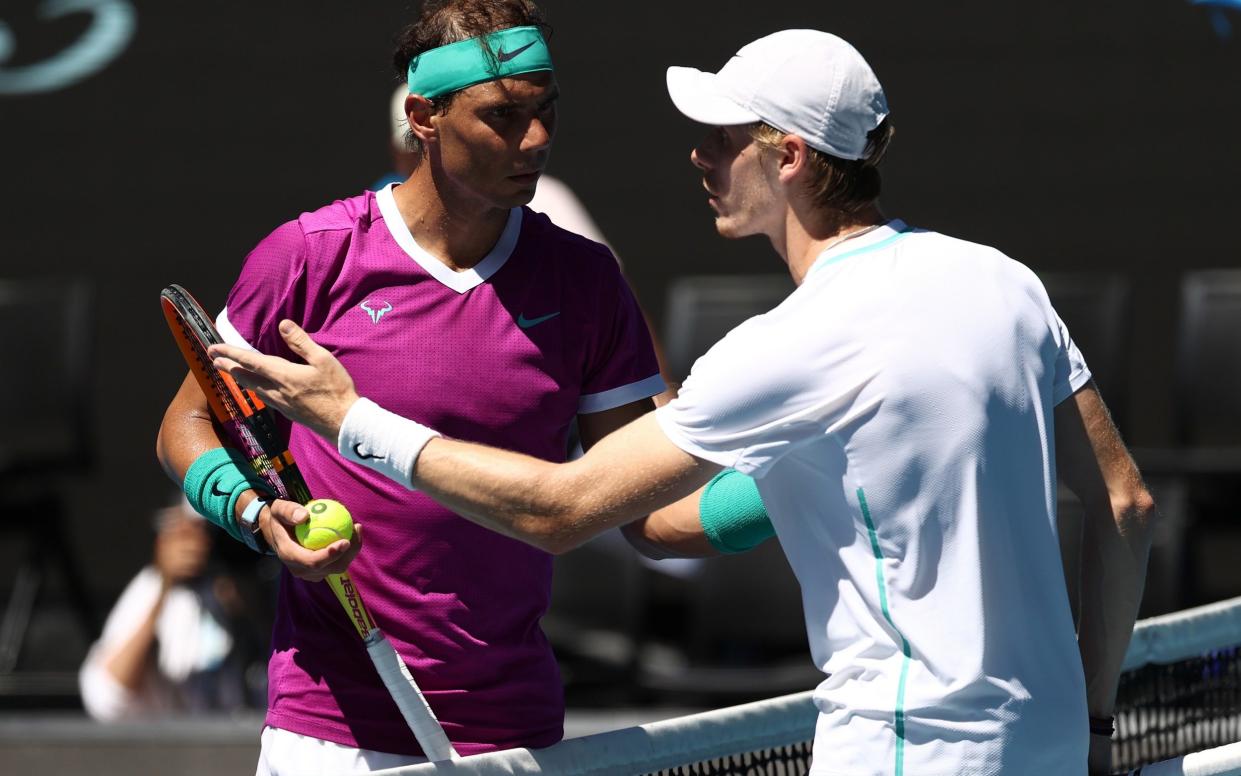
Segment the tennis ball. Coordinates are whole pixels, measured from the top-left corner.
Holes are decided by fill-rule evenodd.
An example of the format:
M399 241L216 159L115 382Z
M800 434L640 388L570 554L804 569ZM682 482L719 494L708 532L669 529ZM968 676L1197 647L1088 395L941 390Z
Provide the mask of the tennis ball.
M353 523L350 513L340 502L328 499L315 499L304 505L310 514L307 520L295 526L295 534L300 544L309 549L316 550L324 548L341 539L351 540L353 536Z

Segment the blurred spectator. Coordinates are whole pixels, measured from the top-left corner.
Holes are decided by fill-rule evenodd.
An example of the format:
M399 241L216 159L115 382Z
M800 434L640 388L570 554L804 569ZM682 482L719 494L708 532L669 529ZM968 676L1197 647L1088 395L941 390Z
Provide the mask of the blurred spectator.
M91 648L78 676L83 703L88 715L103 722L150 717L171 712L227 711L245 707L252 693L247 692L241 655L237 626L245 610L234 578L210 570L212 538L208 524L178 495L176 503L156 513L153 561L133 578L108 616L101 638Z

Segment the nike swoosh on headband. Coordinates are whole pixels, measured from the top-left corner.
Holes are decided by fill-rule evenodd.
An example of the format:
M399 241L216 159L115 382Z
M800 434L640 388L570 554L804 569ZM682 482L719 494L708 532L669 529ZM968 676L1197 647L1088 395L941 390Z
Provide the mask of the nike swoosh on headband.
M497 54L497 60L502 63L510 61L535 44L538 41L532 41L510 52L506 52L501 49Z

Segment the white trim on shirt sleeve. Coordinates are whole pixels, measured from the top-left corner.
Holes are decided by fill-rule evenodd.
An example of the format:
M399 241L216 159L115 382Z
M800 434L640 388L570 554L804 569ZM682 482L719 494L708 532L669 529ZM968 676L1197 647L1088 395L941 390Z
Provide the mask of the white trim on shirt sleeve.
M669 441L685 452L696 457L727 467L733 467L742 473L749 474L758 467L749 465L746 461L739 461L742 452L735 450L710 450L702 447L692 440L681 430L674 417L676 410L669 404L655 410L655 419Z
M242 336L228 319L227 307L220 312L215 321L216 327L225 343L234 346L257 352L257 350L247 341Z
M1052 308L1051 313L1057 332L1062 343L1063 356L1068 368L1068 374L1054 384L1052 394L1053 405L1057 405L1074 394L1091 379L1092 374L1080 350L1072 339L1067 327L1057 313Z
M1053 392L1053 405L1057 405L1074 395L1091 380L1093 375L1089 369L1083 364L1081 369L1072 374L1066 383L1054 387Z
M660 374L655 374L642 380L597 393L582 395L579 399L578 414L589 414L610 410L643 399L653 397L664 391L666 386Z

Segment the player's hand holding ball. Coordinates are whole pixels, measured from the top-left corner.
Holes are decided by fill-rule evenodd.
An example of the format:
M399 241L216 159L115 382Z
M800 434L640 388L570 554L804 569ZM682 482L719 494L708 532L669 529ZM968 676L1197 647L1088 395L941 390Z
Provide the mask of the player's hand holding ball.
M332 574L343 573L362 547L361 526L354 524L348 511L341 503L327 499L316 499L303 506L292 501L276 500L270 506L270 517L264 526L264 535L272 549L294 576L307 581L320 581Z
M316 499L304 505L309 515L308 519L295 526L295 535L302 546L312 550L322 549L341 539L348 541L352 539L354 532L352 517L342 503L328 499Z

